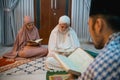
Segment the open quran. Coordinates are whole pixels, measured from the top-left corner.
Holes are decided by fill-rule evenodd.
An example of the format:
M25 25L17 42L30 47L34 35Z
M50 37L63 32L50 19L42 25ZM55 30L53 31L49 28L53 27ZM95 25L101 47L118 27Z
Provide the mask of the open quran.
M38 43L42 41L44 39L39 39L35 40L31 40L27 42L34 43Z
M92 56L82 49L80 48L79 48L75 50L72 54L67 57L59 54L54 54L55 59L59 61L59 62L62 66L64 70L70 73L77 75L79 75L85 71L89 65L94 59Z

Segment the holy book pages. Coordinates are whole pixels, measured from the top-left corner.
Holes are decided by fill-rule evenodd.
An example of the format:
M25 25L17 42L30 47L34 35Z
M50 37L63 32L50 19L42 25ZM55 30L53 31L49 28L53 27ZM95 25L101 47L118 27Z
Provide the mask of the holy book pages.
M89 65L94 59L94 58L85 51L83 49L79 48L75 50L72 54L67 57L59 54L54 54L55 59L57 59L65 70L66 71L73 74L78 75L79 75L85 71Z
M34 43L38 43L42 41L44 39L38 39L34 41L32 40L31 40L27 42Z

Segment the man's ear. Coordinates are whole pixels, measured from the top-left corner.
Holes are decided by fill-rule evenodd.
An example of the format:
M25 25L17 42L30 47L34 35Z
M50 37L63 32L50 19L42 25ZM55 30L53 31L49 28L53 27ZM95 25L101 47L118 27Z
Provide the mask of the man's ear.
M102 32L103 28L103 24L104 24L102 19L100 18L99 17L96 21L96 28L95 26L96 33L100 34Z

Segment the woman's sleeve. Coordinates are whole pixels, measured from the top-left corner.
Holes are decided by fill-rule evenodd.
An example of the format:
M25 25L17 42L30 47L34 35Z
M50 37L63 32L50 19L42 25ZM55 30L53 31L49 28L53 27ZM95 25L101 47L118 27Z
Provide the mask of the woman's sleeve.
M57 33L53 31L52 31L49 38L48 47L49 53L53 52L54 51L56 47L56 43Z
M73 47L76 48L80 47L80 42L75 31L71 28L70 35Z
M35 26L36 32L36 39L39 39L40 37L38 32L39 32L37 28Z

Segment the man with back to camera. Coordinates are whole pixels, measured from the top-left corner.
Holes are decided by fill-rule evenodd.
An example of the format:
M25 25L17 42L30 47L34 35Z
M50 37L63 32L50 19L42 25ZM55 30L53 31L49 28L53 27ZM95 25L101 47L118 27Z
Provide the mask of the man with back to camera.
M90 10L90 16L88 21L89 29L90 34L93 42L96 49L102 49L98 56L95 59L88 67L86 71L78 77L78 80L120 80L120 13L119 8L120 10L119 0L92 0ZM72 74L71 78L75 77ZM67 79L70 80L75 80L73 79Z

